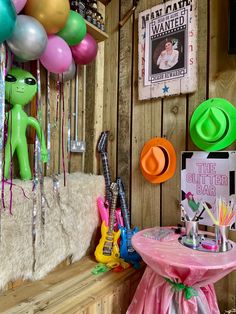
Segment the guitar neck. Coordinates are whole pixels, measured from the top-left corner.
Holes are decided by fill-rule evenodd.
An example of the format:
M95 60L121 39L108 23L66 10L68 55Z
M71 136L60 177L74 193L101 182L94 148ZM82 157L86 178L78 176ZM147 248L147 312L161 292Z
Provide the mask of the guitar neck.
M115 219L115 213L117 201L117 194L113 194L111 205L109 220L109 227L108 232L111 236L113 233L113 231Z
M130 215L126 202L125 198L125 194L124 193L120 193L119 195L121 208L124 221L125 226L127 230L130 230L131 229L130 222Z
M111 205L111 200L112 198L110 188L111 182L111 178L109 166L107 154L106 152L101 152L101 156L103 169L103 174L105 181L105 186L106 192L105 199L108 201L109 205L110 207Z
M125 226L127 230L130 230L131 226L130 225L130 215L126 201L125 196L125 192L123 183L121 178L119 177L118 176L117 181L119 196L120 204L124 221Z

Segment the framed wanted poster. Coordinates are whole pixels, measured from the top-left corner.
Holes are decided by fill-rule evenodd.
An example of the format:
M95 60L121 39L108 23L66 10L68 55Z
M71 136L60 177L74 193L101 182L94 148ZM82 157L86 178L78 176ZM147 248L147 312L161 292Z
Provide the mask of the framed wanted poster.
M192 152L182 152L181 179L181 203L190 219L191 219L196 215L201 217L199 223L205 225L212 226L213 223L206 211L204 209L201 202L206 202L211 211L216 218L217 214L217 203L220 197L235 204L236 204L236 151L230 151L208 152L196 151ZM231 224L231 229L236 229L235 221Z
M145 99L190 93L195 91L197 87L197 66L196 62L197 50L197 0L173 0L156 6L150 9L140 13L139 18L139 100Z

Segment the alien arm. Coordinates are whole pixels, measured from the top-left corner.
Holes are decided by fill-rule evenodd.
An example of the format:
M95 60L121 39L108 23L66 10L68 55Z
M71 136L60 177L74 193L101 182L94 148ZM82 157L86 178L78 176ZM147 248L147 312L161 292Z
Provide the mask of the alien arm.
M42 161L47 162L47 149L46 147L44 134L42 129L39 123L36 119L32 117L28 117L28 121L29 125L30 125L35 128L37 135L38 138L41 144Z

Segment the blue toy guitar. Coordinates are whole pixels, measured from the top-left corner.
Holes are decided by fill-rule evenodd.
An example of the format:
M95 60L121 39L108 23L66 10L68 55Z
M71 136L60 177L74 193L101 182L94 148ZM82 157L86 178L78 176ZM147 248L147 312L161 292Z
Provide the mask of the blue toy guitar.
M120 253L120 257L124 259L127 262L133 264L135 268L139 268L141 259L140 255L135 251L132 245L131 240L132 236L136 233L138 232L138 228L136 227L132 230L130 226L130 216L126 202L125 197L125 193L123 183L120 177L118 177L116 182L118 187L120 204L123 217L124 221L125 227L120 227L121 232Z

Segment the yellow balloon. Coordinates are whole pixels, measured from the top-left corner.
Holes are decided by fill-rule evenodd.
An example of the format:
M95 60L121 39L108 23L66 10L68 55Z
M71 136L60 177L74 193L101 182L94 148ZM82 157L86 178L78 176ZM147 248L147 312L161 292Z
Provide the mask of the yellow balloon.
M24 9L25 14L29 15L37 19L44 27L48 35L49 34L54 34L60 31L65 25L70 11L70 7L69 0L28 0Z

